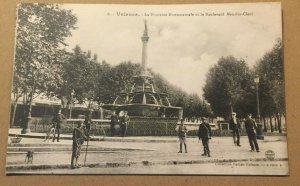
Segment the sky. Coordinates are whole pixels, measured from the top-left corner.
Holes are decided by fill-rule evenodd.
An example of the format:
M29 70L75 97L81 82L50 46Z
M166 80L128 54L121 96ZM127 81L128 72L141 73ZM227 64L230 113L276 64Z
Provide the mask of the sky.
M244 3L242 4L223 4L189 5L108 5L66 4L62 6L67 9L71 9L78 19L76 30L72 31L72 36L66 39L67 46L67 50L71 51L78 44L84 51L91 50L92 54L96 53L100 62L103 60L114 66L124 61L130 61L134 63L141 63L142 47L141 37L144 30L144 20L147 20L149 40L147 48L147 67L160 74L171 83L180 87L188 93L195 93L202 96L206 79L206 75L210 68L214 66L222 56L227 56L231 55L239 59L243 58L252 68L264 54L272 49L277 39L282 37L281 8L279 3Z

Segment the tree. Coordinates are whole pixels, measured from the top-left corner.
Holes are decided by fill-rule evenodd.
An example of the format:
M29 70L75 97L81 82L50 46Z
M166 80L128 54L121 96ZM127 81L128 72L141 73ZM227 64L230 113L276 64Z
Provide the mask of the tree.
M113 88L118 92L130 92L131 90L131 88L134 82L134 76L140 75L142 68L140 65L141 64L134 64L129 61L127 62L123 62L116 66L112 69L112 78L111 80L114 86Z
M273 117L277 118L279 132L281 132L281 115L285 116L284 85L283 63L282 44L281 39L278 39L272 50L264 55L255 68L255 73L259 75L260 79L259 89L260 101L261 113L263 117Z
M61 67L60 58L62 54L60 47L66 37L71 36L71 29L75 29L74 26L77 20L70 10L65 10L60 8L60 5L54 4L20 4L18 7L18 15L16 35L15 61L14 72L13 92L16 96L22 94L24 99L24 104L29 108L24 112L24 117L30 116L32 101L38 94L45 92L51 87L55 86Z
M172 106L182 107L183 109L183 117L191 119L194 118L200 117L202 116L213 117L213 114L211 110L209 105L202 100L201 99L197 94L189 94L181 89L180 87L175 86L170 83L163 77L160 74L150 71L151 74L154 78L154 83L156 91L162 93L167 93L171 104L172 104Z
M61 98L61 99L66 101L66 106L69 107L73 103L75 98L80 104L86 103L88 108L91 108L92 104L95 99L99 77L101 73L101 66L95 59L91 59L91 55L89 51L88 53L82 51L78 45L73 49L73 53L70 53L64 65L62 76L63 78L63 82L56 91L57 97Z
M245 91L251 81L251 73L249 68L243 59L239 60L231 56L220 58L217 65L210 69L207 75L206 83L203 89L204 93L204 98L209 102L214 113L225 118L229 116L231 112L235 111L239 113L244 113L246 108L249 112L253 107L250 102L245 102L245 97L249 97L249 91Z

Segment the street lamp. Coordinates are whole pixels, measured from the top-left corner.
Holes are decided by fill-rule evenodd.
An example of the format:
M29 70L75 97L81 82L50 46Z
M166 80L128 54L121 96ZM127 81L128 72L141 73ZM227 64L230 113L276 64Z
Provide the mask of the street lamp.
M72 111L73 97L75 94L75 92L72 88L71 95L71 99L70 108L69 119L71 119Z
M257 118L260 123L260 117L259 102L259 96L258 91L259 77L257 74L254 79L254 81L256 85L256 92L257 106Z

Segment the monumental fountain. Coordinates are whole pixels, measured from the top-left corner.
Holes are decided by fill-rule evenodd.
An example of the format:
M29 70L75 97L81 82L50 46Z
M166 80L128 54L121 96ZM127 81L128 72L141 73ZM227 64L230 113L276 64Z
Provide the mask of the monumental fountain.
M127 111L129 116L130 116L130 120L127 132L128 135L172 135L176 134L175 128L178 120L182 118L183 111L182 107L178 107L172 106L168 98L168 94L156 92L154 85L154 79L147 70L147 45L149 40L147 24L145 20L145 27L144 32L141 38L143 44L142 51L142 71L140 75L134 77L134 82L130 92L123 92L118 95L115 100L112 104L107 104L103 105L103 109L114 110L118 113L122 111Z

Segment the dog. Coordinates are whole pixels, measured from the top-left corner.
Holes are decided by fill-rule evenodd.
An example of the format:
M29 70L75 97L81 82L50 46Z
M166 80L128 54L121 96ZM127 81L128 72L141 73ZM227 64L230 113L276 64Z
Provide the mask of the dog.
M52 125L47 132L45 138L44 142L48 141L54 137L55 132L56 128Z
M32 164L33 158L33 154L35 153L31 150L28 150L25 158L25 161L27 164L30 163Z

